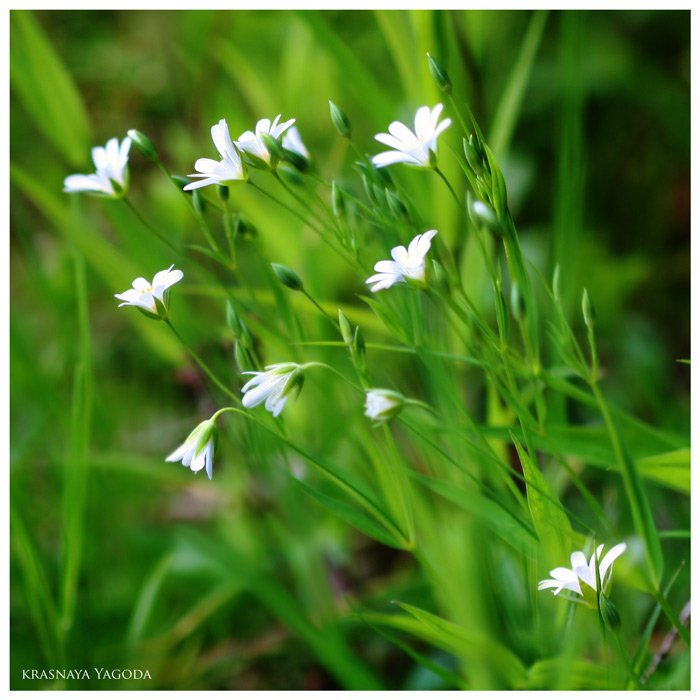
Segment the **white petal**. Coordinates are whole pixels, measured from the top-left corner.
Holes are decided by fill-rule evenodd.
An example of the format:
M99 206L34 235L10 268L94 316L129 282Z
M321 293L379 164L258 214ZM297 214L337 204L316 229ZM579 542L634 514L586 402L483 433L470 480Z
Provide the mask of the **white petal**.
M431 117L431 111L429 107L423 106L418 109L416 113L414 123L416 136L422 141L428 141L431 137L431 131L430 127Z
M372 162L375 167L379 168L398 163L403 162L415 164L416 163L415 158L401 151L389 151L378 154L372 157Z
M562 567L558 567L550 571L550 575L561 582L570 582L577 581L577 576L574 571Z
M405 144L400 140L389 134L381 133L376 135L375 136L375 140L394 149L401 151L405 150Z
M74 174L65 178L64 183L64 191L69 192L97 191L101 192L105 190L104 186L95 175L90 175Z
M626 551L626 543L621 543L611 548L602 560L600 566L600 577L602 583L608 570L617 558Z
M140 292L134 289L130 289L125 292L120 294L115 294L114 296L119 299L129 303L134 303L139 300L141 295Z
M151 282L142 277L140 277L135 279L132 283L133 288L141 293L142 293L151 286Z
M394 121L388 127L390 134L394 136L402 142L405 146L416 147L418 140L415 134L406 126L402 122Z
M165 461L170 462L177 462L181 460L189 448L188 444L184 444L180 446L167 457L166 456Z
M400 265L404 263L409 254L404 246L397 246L391 249L391 254L392 258Z
M431 230L424 233L417 237L417 253L420 257L424 258L427 253L430 249L431 245L431 241L438 232L437 230Z
M183 187L183 191L190 191L196 189L214 184L220 183L220 178L207 177L209 178L194 182L190 183ZM195 177L195 175L190 175L190 177Z
M207 158L200 158L195 162L194 167L198 172L204 174L211 174L220 162L213 159Z
M377 272L395 274L400 274L400 269L396 262L387 260L377 261L373 269Z
M435 132L438 121L443 108L443 104L439 103L433 109L430 114L429 119L429 128L431 132Z

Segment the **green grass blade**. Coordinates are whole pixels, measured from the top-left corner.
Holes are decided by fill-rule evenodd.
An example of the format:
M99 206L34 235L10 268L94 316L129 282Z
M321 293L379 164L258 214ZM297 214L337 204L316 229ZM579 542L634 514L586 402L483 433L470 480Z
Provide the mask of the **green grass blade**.
M91 129L86 109L71 77L32 13L26 10L15 10L10 13L12 30L10 74L12 86L34 123L44 136L72 166L77 167L87 163L91 144Z
M548 14L547 10L539 10L534 12L520 50L518 57L514 63L494 116L489 142L493 151L498 158L507 153L512 135L517 121L534 60L541 41Z
M514 436L510 434L518 453L526 480L538 488L532 488L528 483L527 496L533 523L544 548L550 558L555 559L569 557L572 533L570 523L554 492L542 473Z

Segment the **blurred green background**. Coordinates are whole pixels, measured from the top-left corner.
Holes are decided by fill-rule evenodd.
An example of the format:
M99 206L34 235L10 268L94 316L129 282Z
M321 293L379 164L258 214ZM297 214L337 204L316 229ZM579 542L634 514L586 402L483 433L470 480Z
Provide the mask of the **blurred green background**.
M567 307L575 318L583 285L593 298L607 391L612 401L652 424L681 435L689 433L689 367L677 359L689 358L690 86L690 12L681 11L550 12L534 32L532 13L508 11L160 11L12 11L11 16L11 474L12 536L11 601L11 687L106 687L94 680L64 686L22 681L21 668L149 668L152 682L114 681L110 687L231 689L438 688L444 683L366 625L343 622L347 596L377 610L395 598L426 601L431 596L412 558L366 538L320 507L290 481L280 457L256 432L236 423L223 435L211 482L162 460L216 404L199 371L163 327L127 308L117 310L113 294L175 262L186 274L174 292L173 319L183 335L237 387L223 297L145 231L120 202L66 196L60 191L66 174L91 171L90 148L135 127L149 136L172 173L190 174L195 158L215 155L208 129L224 116L234 137L263 117L293 117L319 171L360 194L353 153L333 129L328 113L329 98L349 115L358 147L371 154L384 150L372 138L396 118L409 124L417 106L441 101L424 57L428 50L449 67L458 100L468 100L505 172L510 204L526 255L547 278L559 260ZM248 188L232 191L233 205L253 222L266 255L295 269L332 313L340 306L374 338L383 337L358 297L365 285L303 226ZM131 200L173 242L203 242L185 203L161 172L131 149ZM308 443L331 453L347 417L315 414L314 405L343 389L309 381L287 427L306 431ZM400 175L427 224L453 238L455 215L438 179L403 170ZM659 523L689 528L688 500L660 490L651 501ZM285 302L302 309L309 339L328 334L303 301L265 292L271 319ZM241 250L241 269L253 289L270 287L256 258ZM441 162L451 178L460 176L449 149L462 147L454 127L441 143ZM664 540L672 561L687 557L685 540ZM478 289L481 276L467 255L462 270ZM329 350L317 358L346 364L345 355ZM281 346L266 362L292 359ZM251 330L263 337L266 318Z

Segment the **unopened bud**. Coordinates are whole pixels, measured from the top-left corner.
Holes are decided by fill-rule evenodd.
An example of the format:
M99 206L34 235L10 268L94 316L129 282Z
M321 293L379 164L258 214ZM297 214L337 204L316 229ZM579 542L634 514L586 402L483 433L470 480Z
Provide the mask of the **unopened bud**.
M299 172L306 173L310 168L309 160L302 154L294 150L286 149L283 148L282 151L284 159L291 163Z
M617 609L607 596L601 593L600 598L600 613L606 626L614 631L620 628L621 622L620 616Z
M329 100L330 111L331 119L336 129L341 136L345 138L351 138L351 134L352 132L350 122L344 112L331 101Z
M221 201L227 201L229 198L229 187L225 185L218 184L217 187L218 194Z
M501 235L502 231L501 225L493 208L481 200L472 200L469 194L468 201L468 208L471 219L475 226L483 226L491 233L497 236Z
M352 329L350 324L348 320L342 311L343 310L339 310L339 326L341 334L345 343L349 345L353 343L353 338Z
M206 204L204 198L199 189L195 189L192 193L192 201L193 207L195 211L200 217L204 217L206 210Z
M427 52L430 73L440 90L450 95L452 92L452 84L447 72L440 62L439 62Z
M272 156L278 160L284 157L284 153L283 149L279 140L273 137L266 133L262 133L261 138L265 146Z
M393 216L400 221L408 221L409 217L407 208L399 197L388 189L385 188L385 194L388 207Z
M276 263L271 263L272 268L280 282L285 286L293 290L298 291L303 290L303 283L300 277L294 272L286 266Z
M582 311L585 323L588 328L592 328L595 324L595 312L587 291L587 289L584 289L582 300Z
M405 404L405 397L398 392L387 389L368 389L366 393L365 409L364 414L369 418L379 423L387 422L399 414L402 410Z
M337 218L342 218L345 213L345 201L342 192L334 181L332 184L331 196L333 212Z
M137 151L144 157L153 162L158 162L159 160L157 150L151 140L141 132L131 128L127 133Z
M517 282L513 281L511 285L511 311L514 318L519 322L523 322L526 314L526 306Z
M470 135L469 140L465 138L463 140L463 145L465 156L469 166L477 177L481 176L486 172L481 157L478 152L472 135Z

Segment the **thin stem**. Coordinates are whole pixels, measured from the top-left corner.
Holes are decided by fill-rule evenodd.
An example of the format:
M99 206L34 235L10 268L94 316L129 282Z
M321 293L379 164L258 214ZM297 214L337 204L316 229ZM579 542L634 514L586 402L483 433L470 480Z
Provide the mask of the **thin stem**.
M165 318L165 322L170 328L177 338L201 368L218 388L235 401L240 404L241 402L240 398L229 389L214 373L209 367L182 337L173 326L169 319Z
M450 183L446 177L440 169L436 166L434 170L441 178L447 186L453 197L459 209L462 216L466 218L466 212L463 204Z

